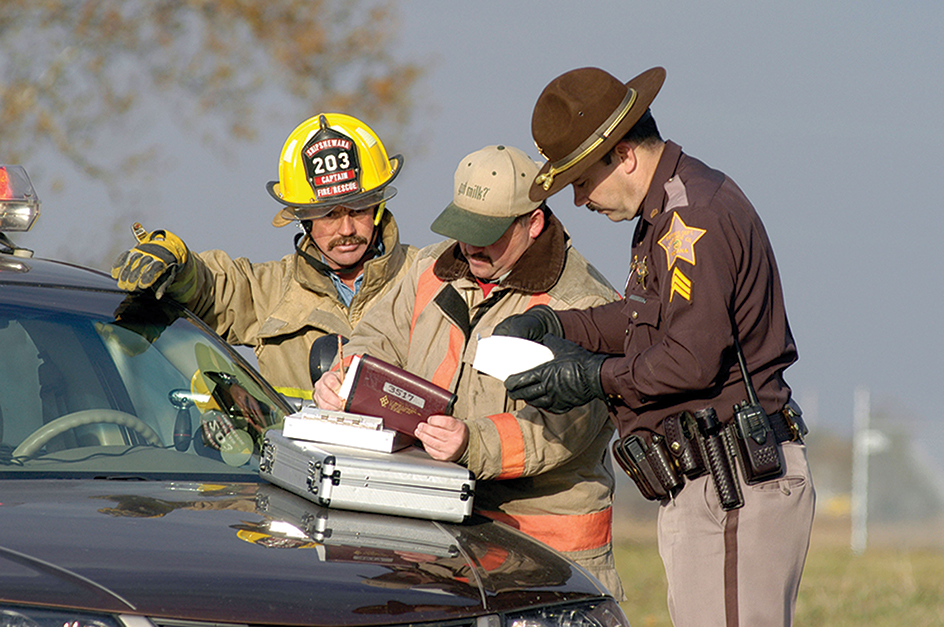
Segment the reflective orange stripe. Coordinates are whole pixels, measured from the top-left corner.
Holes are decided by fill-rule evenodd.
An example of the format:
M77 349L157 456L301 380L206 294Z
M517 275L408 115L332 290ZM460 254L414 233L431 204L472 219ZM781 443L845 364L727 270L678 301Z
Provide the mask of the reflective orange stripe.
M410 328L410 340L412 337L418 316L432 300L442 283L433 273L434 266L430 266L427 270L422 273L417 281L416 294Z
M539 293L537 294L533 294L529 300L526 308L528 308L541 304L547 305L550 300L550 296L546 293Z
M507 560L510 554L509 550L493 545L488 545L485 554L477 558L478 565L487 572L491 572L499 570ZM461 576L454 576L455 580L467 583L471 582L469 577Z
M485 555L479 557L478 561L484 570L491 572L497 570L507 560L510 553L507 549L493 545L489 545Z
M450 326L448 344L444 358L434 373L431 382L445 389L450 389L453 377L458 367L465 343L465 337L457 327ZM434 266L431 266L421 274L417 282L416 292L410 330L410 341L412 338L418 317L434 298L443 283L433 272Z
M436 370L431 380L435 384L445 389L450 389L453 377L457 369L465 342L465 338L462 332L455 326L450 326L449 333L449 343L443 360Z
M612 507L599 512L580 515L509 515L502 512L479 512L485 516L515 528L559 551L578 551L598 548L612 542Z
M501 464L502 469L497 479L502 480L520 477L524 471L525 455L523 434L513 414L509 413L490 415L489 418L496 426L501 444L502 457Z

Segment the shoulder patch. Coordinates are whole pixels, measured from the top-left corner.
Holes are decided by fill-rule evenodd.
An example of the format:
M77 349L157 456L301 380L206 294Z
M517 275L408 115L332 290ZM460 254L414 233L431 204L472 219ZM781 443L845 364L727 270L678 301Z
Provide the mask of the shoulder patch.
M677 213L673 213L672 220L669 230L658 242L667 254L667 270L671 269L677 259L685 260L694 266L696 263L694 245L705 234L707 230L687 226Z

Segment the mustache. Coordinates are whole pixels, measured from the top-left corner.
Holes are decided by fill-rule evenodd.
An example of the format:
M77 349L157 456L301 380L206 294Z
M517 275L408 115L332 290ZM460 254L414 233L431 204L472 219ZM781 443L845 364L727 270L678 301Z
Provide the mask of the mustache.
M491 257L483 252L479 252L471 255L467 255L467 259L481 261L487 263L493 263Z
M365 245L369 243L367 239L358 235L354 235L350 236L343 236L331 241L328 245L328 249L329 251L339 246L356 245Z

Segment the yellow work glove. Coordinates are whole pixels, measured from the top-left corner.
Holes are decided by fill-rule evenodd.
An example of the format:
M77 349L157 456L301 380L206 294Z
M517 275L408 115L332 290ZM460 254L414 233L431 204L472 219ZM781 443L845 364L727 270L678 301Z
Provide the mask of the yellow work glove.
M142 233L138 235L139 242L136 246L120 255L112 266L111 274L118 282L118 287L131 292L152 289L159 300L166 293L179 302L188 303L196 290L195 269L189 250L180 238L167 230L157 230L150 233Z

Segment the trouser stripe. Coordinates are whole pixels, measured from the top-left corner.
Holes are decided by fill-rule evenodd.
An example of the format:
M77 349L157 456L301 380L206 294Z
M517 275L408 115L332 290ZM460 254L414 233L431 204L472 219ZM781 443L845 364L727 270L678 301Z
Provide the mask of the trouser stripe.
M738 627L739 623L738 602L738 548L737 535L739 510L735 509L727 512L724 533L724 586L726 627Z

